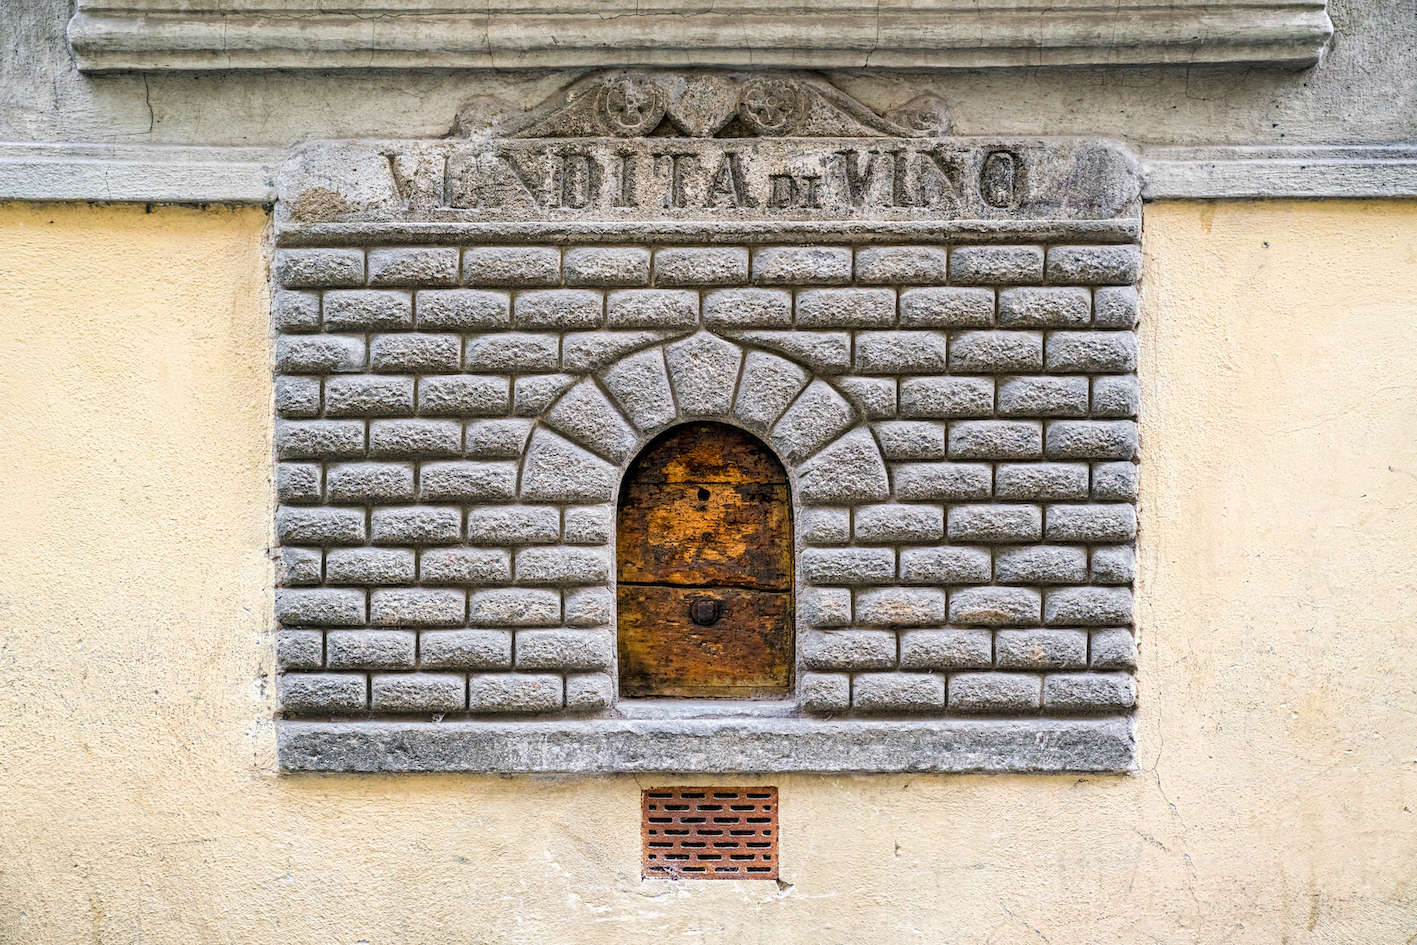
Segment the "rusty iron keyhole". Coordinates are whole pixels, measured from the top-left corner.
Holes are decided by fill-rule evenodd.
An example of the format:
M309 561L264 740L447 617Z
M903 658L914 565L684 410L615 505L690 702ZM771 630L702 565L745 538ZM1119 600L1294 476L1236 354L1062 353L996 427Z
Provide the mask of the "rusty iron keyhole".
M697 496L700 502L706 502L710 497L710 493L708 489L700 487L697 491Z
M701 597L691 601L689 608L689 614L692 621L697 625L707 627L716 623L722 615L723 605L721 601L713 598Z

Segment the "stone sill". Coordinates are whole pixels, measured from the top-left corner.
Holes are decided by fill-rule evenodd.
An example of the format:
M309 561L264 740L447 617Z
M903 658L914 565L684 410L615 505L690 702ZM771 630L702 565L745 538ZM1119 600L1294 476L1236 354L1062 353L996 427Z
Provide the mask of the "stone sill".
M940 719L824 720L789 717L674 718L672 709L653 717L494 722L279 722L278 729L279 767L288 772L461 772L519 774L695 773L700 774L974 772L1041 773L1124 773L1134 768L1135 736L1131 717L1056 719Z

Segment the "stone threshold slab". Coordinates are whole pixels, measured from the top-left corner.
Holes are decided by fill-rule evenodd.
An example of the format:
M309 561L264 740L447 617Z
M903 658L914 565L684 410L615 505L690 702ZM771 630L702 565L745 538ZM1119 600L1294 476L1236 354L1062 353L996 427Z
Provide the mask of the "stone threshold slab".
M1132 719L1121 717L1067 719L898 719L833 721L802 718L631 719L483 722L278 722L279 767L288 772L467 772L544 774L683 773L710 774L787 773L958 773L981 772L1034 773L1124 773L1134 769L1135 737Z

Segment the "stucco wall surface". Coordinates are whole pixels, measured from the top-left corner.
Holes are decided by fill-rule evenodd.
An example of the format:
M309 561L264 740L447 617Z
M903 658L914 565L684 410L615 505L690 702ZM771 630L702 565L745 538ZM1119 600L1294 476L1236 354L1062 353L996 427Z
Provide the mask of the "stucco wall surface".
M1409 942L1417 931L1417 646L1417 572L1410 537L1417 528L1417 344L1417 203L1153 204L1145 216L1140 771L1125 777L782 778L782 882L673 883L638 879L638 789L650 780L278 775L275 771L270 616L270 380L261 212L11 205L0 209L0 401L5 404L0 512L7 527L0 564L0 938L3 943L481 943L485 942L1018 943Z

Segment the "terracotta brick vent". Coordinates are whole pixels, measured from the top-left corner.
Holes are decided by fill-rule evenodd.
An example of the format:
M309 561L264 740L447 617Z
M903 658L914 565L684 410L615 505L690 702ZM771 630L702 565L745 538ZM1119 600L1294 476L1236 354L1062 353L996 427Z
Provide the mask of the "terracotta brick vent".
M776 787L680 787L648 789L642 792L642 877L647 878L693 879L776 879L778 875L778 808Z

